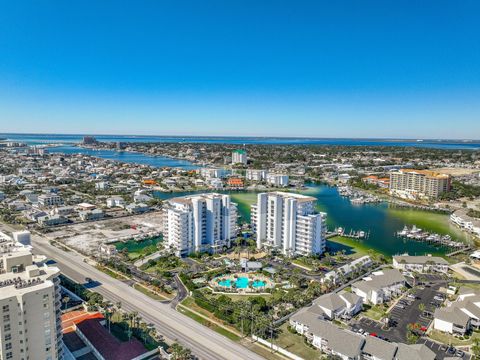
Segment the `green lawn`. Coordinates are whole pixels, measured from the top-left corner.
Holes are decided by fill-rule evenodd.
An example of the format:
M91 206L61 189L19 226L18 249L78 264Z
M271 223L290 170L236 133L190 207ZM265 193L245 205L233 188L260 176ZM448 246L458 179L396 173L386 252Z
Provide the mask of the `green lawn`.
M384 311L382 307L378 306L372 306L361 313L361 315L362 315L369 318L373 320L377 320L377 321L381 319L383 315Z
M480 339L480 333L476 332L473 332L470 338L466 340L462 340L456 337L446 333L441 332L436 330L432 330L428 335L428 337L439 342L446 344L450 344L453 346L466 346L471 345L474 339Z
M320 351L310 347L304 342L304 337L299 334L294 334L288 331L288 323L284 323L280 328L282 332L279 336L274 342L276 346L277 345L292 353L305 359L318 359L320 356Z
M337 251L346 250L346 255L353 258L357 258L368 254L369 247L365 245L362 241L340 236L335 236L327 240L327 245L329 249L334 249L332 250Z
M134 288L137 290L148 296L153 299L158 301L167 300L171 299L157 294L140 285L136 284L135 283Z
M194 313L182 307L178 307L178 311L187 316L191 318L204 326L205 326L226 337L233 341L240 341L241 339L240 337L233 333L225 329Z

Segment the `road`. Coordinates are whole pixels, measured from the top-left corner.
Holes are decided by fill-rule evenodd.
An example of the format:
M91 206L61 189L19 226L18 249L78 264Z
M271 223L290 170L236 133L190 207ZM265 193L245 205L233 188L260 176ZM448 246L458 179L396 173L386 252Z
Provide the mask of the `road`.
M241 360L264 360L261 356L234 342L171 308L170 304L162 304L141 293L122 282L113 278L84 262L84 257L74 252L67 252L49 244L48 239L32 234L32 243L35 253L42 254L55 261L63 274L72 279L81 283L85 282L85 278L89 277L98 284L93 290L99 293L112 303L121 302L122 308L127 311L137 311L144 321L154 324L159 333L169 340L177 341L191 349L193 354L201 359L210 360L236 359ZM14 229L2 226L10 231Z

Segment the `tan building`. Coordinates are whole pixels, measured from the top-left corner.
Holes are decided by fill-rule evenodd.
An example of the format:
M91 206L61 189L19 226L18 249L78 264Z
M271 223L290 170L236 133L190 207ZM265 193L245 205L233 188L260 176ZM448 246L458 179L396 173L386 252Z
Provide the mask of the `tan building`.
M449 191L451 186L451 178L448 174L443 174L428 170L401 169L390 173L390 193L404 198L409 198L413 199L418 198L425 198L436 199L443 193Z
M60 303L59 268L49 267L43 263L44 257L33 256L29 247L15 242L3 239L0 246L0 360L32 360L36 359L55 360L62 359L62 339L60 315Z

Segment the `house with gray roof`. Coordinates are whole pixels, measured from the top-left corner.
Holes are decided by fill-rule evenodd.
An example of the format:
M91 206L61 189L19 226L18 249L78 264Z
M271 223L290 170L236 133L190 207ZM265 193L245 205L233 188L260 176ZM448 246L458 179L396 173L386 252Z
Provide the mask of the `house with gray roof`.
M434 329L453 334L459 334L463 335L474 327L475 328L480 328L480 295L469 293L464 293L459 295L456 301L443 308L436 309L434 315Z
M435 360L436 355L433 351L423 344L417 344L409 345L401 343L397 344L398 348L395 356L395 360Z
M339 318L350 318L362 310L363 299L355 294L343 291L339 293L331 293L323 295L315 300L313 304L321 309L326 319L331 320Z
M322 314L318 314L318 307L315 305L309 308L304 308L290 318L290 326L297 332L305 336L310 343L327 355L335 355L345 360L358 360L362 359L371 360L435 360L435 353L423 344L409 345L398 343L389 342L372 336L363 336L337 326L332 323L322 319Z
M397 350L397 344L385 341L373 336L366 336L364 345L362 351L363 358L367 360L387 360L394 359L395 354Z
M386 269L380 271L374 272L369 276L364 278L360 281L353 283L351 288L353 293L363 298L364 303L379 304L388 301L401 294L402 289L405 285L405 277L396 269Z
M414 271L420 273L427 273L434 272L447 273L449 268L449 263L444 258L433 256L416 256L403 255L399 256L393 256L393 268L403 271Z

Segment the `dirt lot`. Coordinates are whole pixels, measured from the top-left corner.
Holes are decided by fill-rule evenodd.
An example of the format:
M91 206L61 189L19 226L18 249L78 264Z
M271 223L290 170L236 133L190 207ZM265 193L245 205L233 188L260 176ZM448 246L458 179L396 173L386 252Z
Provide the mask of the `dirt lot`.
M60 241L72 247L85 252L97 252L101 244L108 243L120 240L128 240L134 237L139 236L157 233L160 231L162 223L160 211L145 214L126 217L71 225L60 228L56 231L47 234L49 239Z
M441 173L448 174L454 176L460 176L472 174L480 172L478 169L455 168L454 168L437 168L431 170Z

